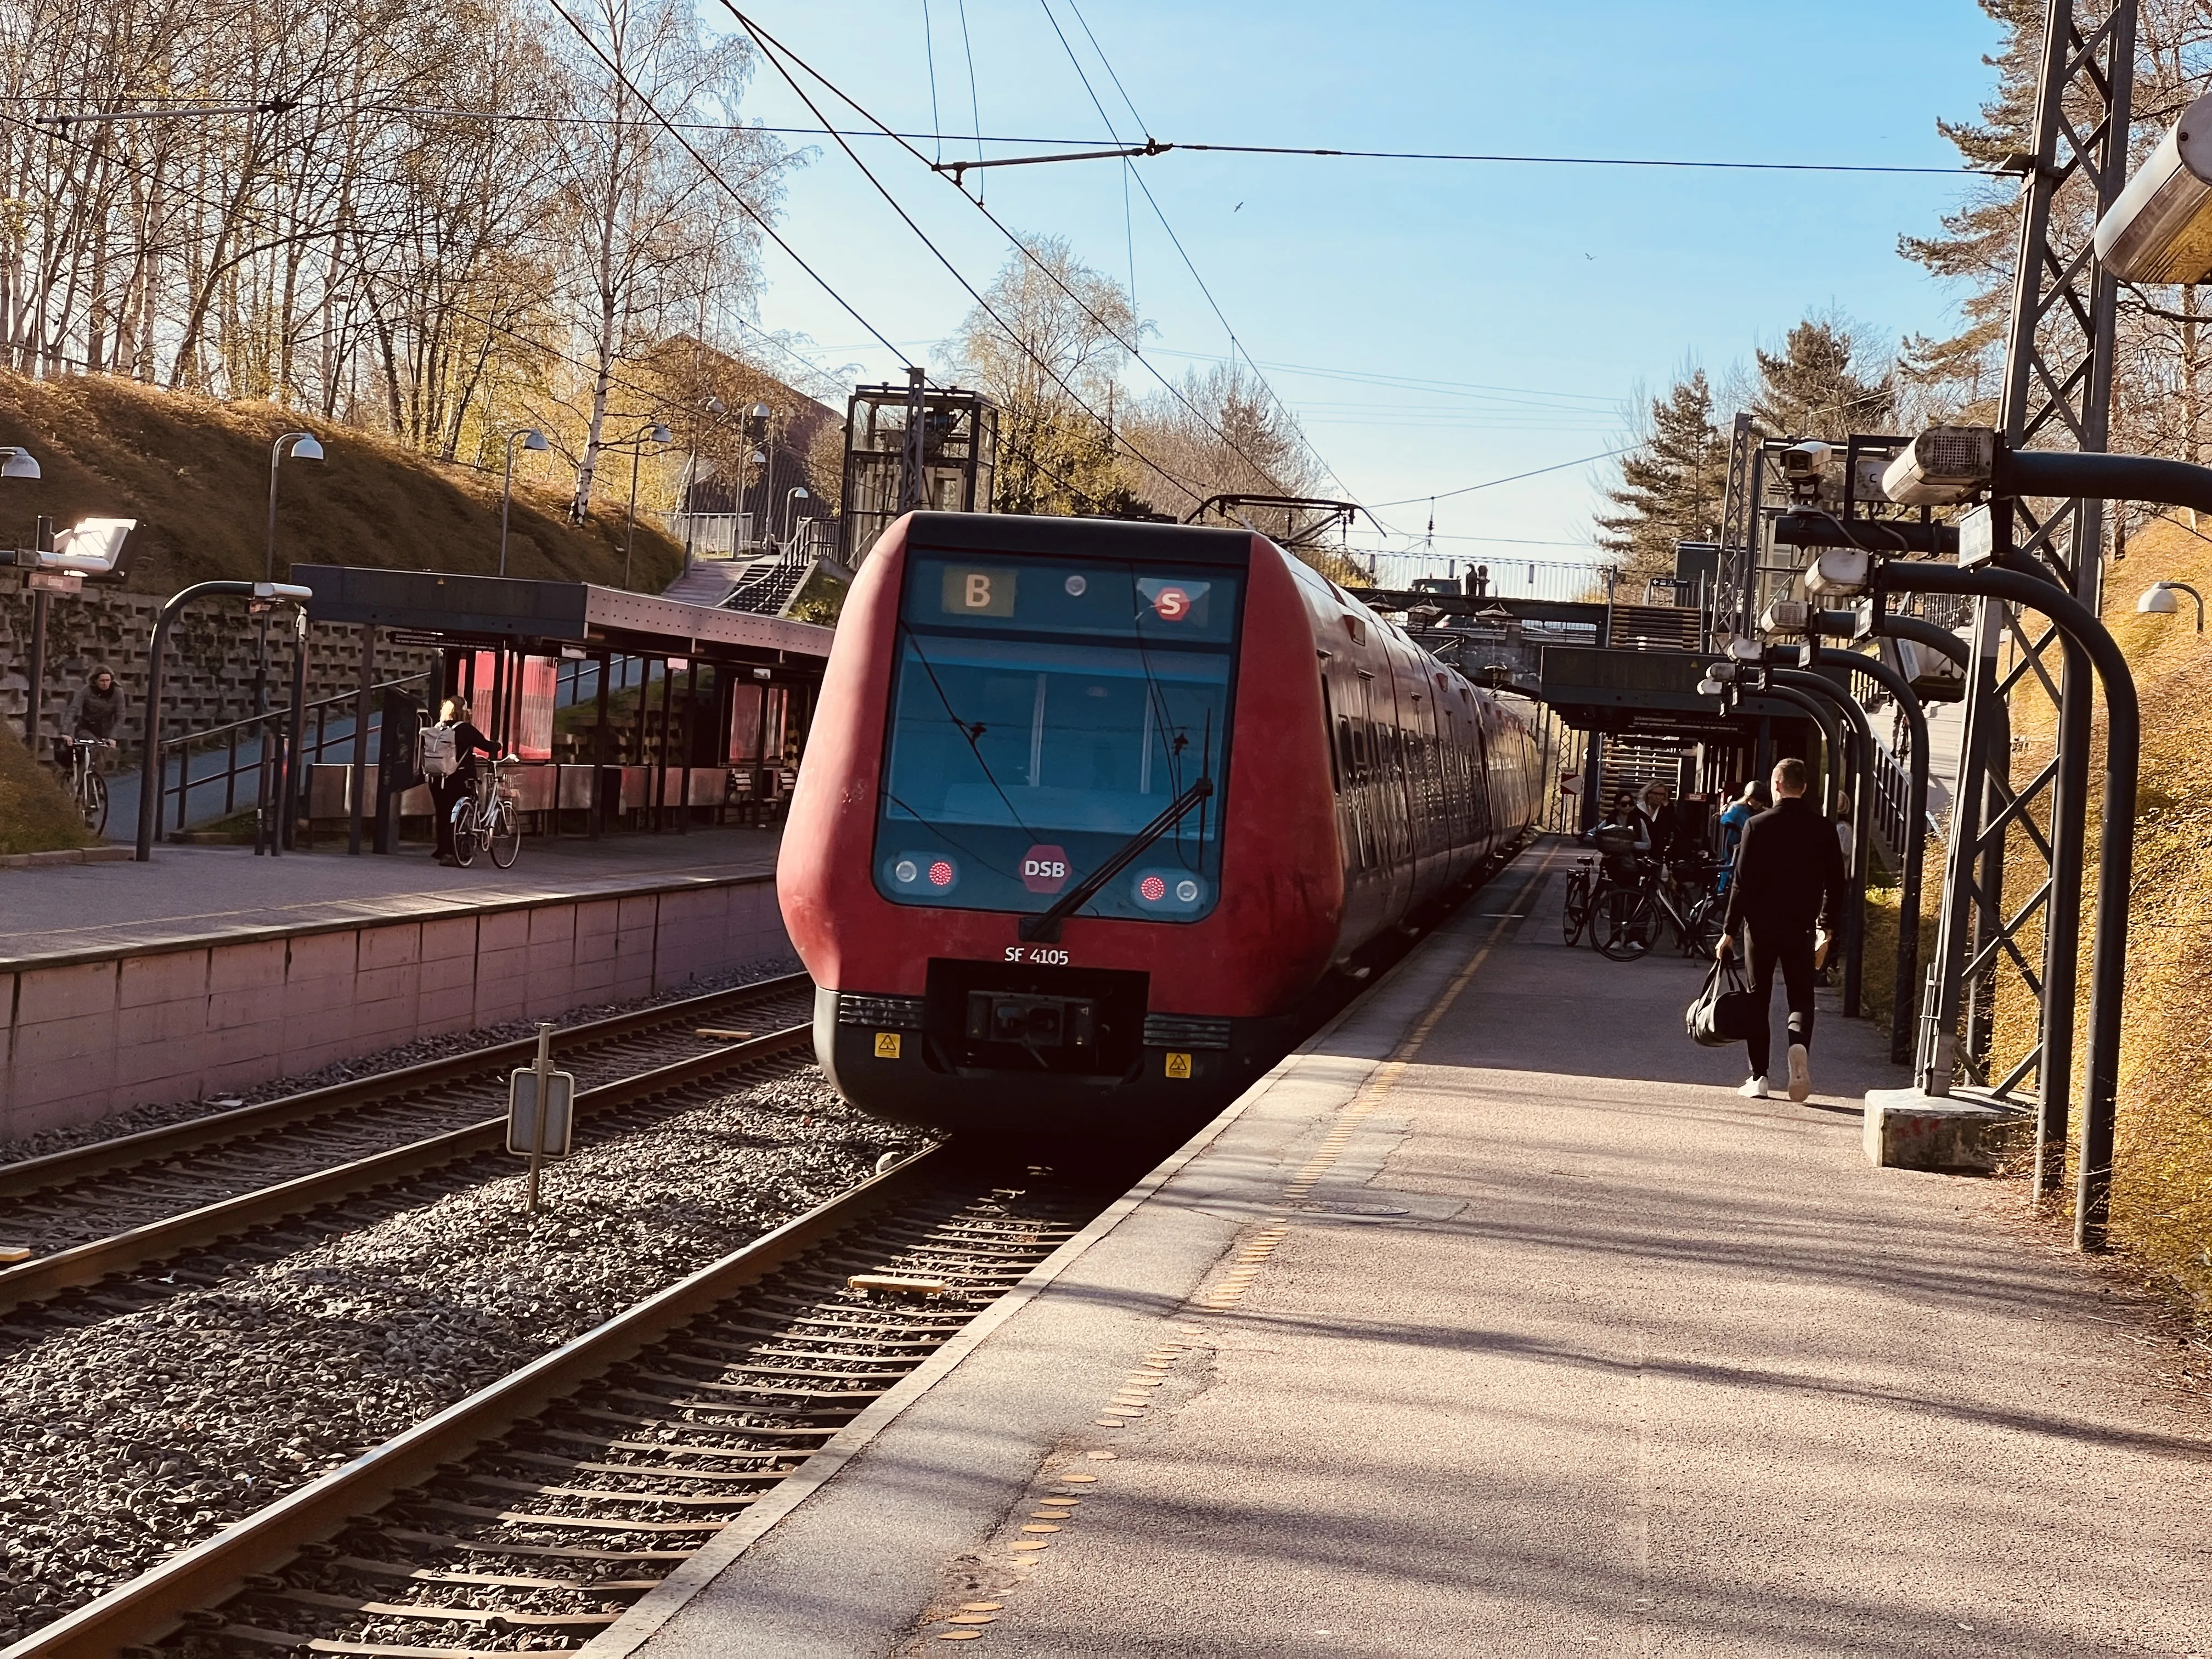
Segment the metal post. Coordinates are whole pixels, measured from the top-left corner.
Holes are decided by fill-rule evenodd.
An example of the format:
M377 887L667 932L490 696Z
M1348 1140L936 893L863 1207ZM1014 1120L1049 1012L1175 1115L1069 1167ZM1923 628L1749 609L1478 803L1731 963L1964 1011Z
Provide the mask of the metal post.
M603 652L597 659L598 675L592 765L588 822L588 837L598 840L603 832L605 775L607 764L608 730L611 653Z
M2009 569L1971 569L1916 563L1884 568L1881 579L1894 587L1986 596L2039 611L2083 648L2104 684L2107 734L2081 1146L2076 1191L2075 1243L2084 1250L2102 1249L2108 1229L2127 933L2141 735L2139 705L2130 671L2117 644L2087 606L2051 585Z
M368 746L377 628L374 623L362 623L361 673L356 700L356 726L349 775L349 854L360 855L363 849L363 836Z
M630 588L632 579L632 561L634 548L636 503L638 488L641 445L635 442L630 447L632 450L632 468L626 526L623 586L625 592Z
M678 780L679 805L678 811L678 826L679 833L688 834L691 826L691 815L689 792L695 720L697 667L696 659L687 659L684 670L686 689L680 726L681 734L679 752L680 764Z
M1890 1059L1905 1065L1911 1060L1913 1023L1919 981L1918 960L1921 890L1923 885L1929 778L1928 731L1923 706L1904 676L1876 657L1854 653L1822 649L1817 659L1838 664L1872 678L1895 696L1907 720L1910 736L1905 844L1901 849L1900 905L1891 1020Z
M280 794L280 821L277 826L277 839L282 848L296 845L296 828L310 775L301 763L305 737L305 717L309 619L304 609L295 611L295 641L288 734L283 758L283 787Z
M27 664L27 711L25 733L27 745L33 755L39 754L42 720L46 652L51 593L40 588L32 593L32 634Z
M544 1157L552 1080L551 1036L555 1028L551 1023L540 1021L538 1025L538 1045L534 1066L537 1109L534 1118L526 1194L526 1213L536 1214L539 1205L540 1177Z

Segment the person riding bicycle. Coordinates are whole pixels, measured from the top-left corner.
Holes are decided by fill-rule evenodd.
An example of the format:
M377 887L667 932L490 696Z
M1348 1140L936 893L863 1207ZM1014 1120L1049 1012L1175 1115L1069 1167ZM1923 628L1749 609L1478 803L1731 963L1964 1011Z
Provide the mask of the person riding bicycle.
M112 671L104 664L95 665L88 678L72 700L64 719L70 738L56 740L58 757L65 766L68 763L70 744L78 738L91 738L107 749L115 747L114 733L124 708L124 695Z
M436 841L436 860L440 865L457 866L453 811L459 804L471 796L481 772L475 757L478 753L495 759L498 747L470 721L470 707L463 698L451 696L441 704L439 721L425 735L442 729L450 740L451 769L441 775L427 765L423 768L433 799Z

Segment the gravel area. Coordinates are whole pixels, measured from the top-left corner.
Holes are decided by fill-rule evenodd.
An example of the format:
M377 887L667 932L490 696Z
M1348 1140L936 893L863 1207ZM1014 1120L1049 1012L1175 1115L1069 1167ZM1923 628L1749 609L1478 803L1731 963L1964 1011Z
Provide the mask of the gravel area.
M23 1340L0 1356L0 1645L24 1634L463 1396L863 1178L884 1152L919 1147L919 1133L853 1112L812 1067L679 1114L547 1169L542 1213L524 1214L520 1175L441 1198L139 1313Z
M15 1139L0 1139L0 1163L15 1162L200 1117L218 1111L374 1075L535 1035L536 1020L514 1020L468 1031L423 1037L397 1048L326 1066L311 1073L274 1079L252 1089L215 1097L140 1106L83 1124L58 1127ZM621 1002L584 1006L562 1013L558 1023L569 1026L801 970L795 956L748 963L715 975L702 976L654 996Z

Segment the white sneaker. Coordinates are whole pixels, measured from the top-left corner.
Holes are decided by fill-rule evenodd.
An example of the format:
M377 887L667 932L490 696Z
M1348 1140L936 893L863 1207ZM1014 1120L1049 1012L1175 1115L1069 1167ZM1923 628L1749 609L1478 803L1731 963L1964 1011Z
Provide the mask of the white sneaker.
M1769 1097L1769 1079L1763 1075L1748 1079L1736 1091L1743 1097L1753 1099L1764 1099Z
M1790 1097L1793 1102L1802 1103L1810 1094L1809 1056L1807 1047L1801 1043L1793 1043L1789 1046L1788 1057L1789 1079L1788 1090Z

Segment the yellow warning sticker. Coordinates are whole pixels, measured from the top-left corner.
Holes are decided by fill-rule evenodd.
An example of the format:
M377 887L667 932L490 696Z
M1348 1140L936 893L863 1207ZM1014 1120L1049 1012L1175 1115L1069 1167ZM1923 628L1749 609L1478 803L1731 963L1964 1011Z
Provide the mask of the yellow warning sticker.
M901 1057L902 1035L893 1032L878 1032L875 1036L874 1053L877 1058L896 1060Z
M1170 1079L1188 1079L1192 1075L1192 1054L1185 1052L1168 1052L1164 1060L1164 1075Z

